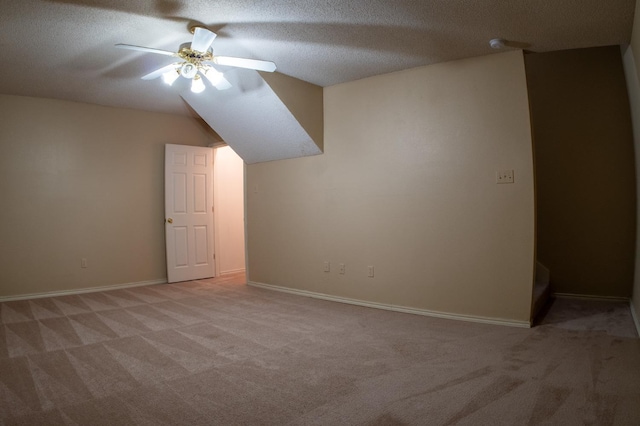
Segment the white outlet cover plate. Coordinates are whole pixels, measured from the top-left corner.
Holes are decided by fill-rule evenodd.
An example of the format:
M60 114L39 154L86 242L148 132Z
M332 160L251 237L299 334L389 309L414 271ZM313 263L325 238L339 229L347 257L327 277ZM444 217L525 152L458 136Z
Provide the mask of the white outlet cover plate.
M504 170L496 172L496 183L501 184L514 183L514 170Z

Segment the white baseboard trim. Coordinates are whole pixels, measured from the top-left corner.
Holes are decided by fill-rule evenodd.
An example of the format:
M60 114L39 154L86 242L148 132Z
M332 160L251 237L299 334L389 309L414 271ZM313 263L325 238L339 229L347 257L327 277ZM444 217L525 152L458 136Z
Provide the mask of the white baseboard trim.
M579 294L565 293L557 293L553 292L551 296L553 297L565 299L573 299L590 300L597 301L620 302L628 302L630 299L626 297L608 296L599 296Z
M638 313L636 312L635 307L633 303L633 299L628 302L630 303L630 307L631 313L636 329L638 335L640 338L640 322L638 317Z
M54 297L80 294L122 289L167 283L167 278L161 279L128 283L95 287L76 289L55 291L39 293L35 293L12 296L0 296L0 302L13 301L48 297Z
M389 304L385 304L335 296L304 290L295 289L251 281L247 281L248 285L260 288L292 294L335 302L386 310L433 317L479 323L517 327L524 328L531 328L531 323L527 321L520 321L506 320L494 318L455 314L406 307Z

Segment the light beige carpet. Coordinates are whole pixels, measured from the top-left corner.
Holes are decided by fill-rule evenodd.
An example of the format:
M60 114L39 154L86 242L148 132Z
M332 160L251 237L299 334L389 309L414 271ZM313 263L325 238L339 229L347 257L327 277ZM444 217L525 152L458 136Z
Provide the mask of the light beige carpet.
M640 340L636 338L628 305L557 300L537 328L522 329L445 320L339 304L247 287L240 275L229 278L6 303L0 303L0 425L24 424L113 425L579 425L640 425Z

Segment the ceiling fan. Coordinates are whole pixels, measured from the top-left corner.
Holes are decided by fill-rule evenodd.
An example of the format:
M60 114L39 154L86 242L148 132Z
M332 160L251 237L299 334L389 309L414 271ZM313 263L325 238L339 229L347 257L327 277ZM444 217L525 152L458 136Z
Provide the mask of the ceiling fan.
M116 44L115 47L180 58L181 60L152 72L142 77L143 80L149 80L161 77L166 84L172 85L174 81L180 77L191 79L191 91L198 94L206 89L202 77L203 76L215 87L219 90L229 89L231 85L221 72L214 68L213 65L220 65L237 67L269 72L275 72L276 66L274 62L242 58L214 55L211 46L216 36L212 31L200 26L195 26L189 29L194 34L190 47L182 47L176 52L125 44Z

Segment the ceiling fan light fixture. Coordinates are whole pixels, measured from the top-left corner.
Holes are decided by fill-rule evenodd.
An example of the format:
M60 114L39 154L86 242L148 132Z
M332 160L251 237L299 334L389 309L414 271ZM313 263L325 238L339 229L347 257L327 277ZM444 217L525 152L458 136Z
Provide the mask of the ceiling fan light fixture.
M198 69L197 66L189 62L184 62L180 69L180 75L181 75L185 78L191 79L195 77L197 73Z
M206 89L202 76L206 77L217 90L224 90L232 87L224 75L211 65L218 65L229 66L265 72L272 72L276 70L275 62L224 56L214 56L211 45L216 37L215 33L202 26L195 26L190 29L194 37L189 47L181 46L177 52L120 43L115 47L148 53L152 53L180 58L181 61L163 67L141 77L144 80L150 80L162 77L163 82L170 86L181 76L186 79L192 80L191 89L193 93L199 93Z
M162 74L162 79L164 83L170 86L171 86L180 75L176 70L171 70Z
M231 85L228 80L224 77L224 74L210 66L205 66L200 70L203 75L207 78L213 87L214 87L218 90L223 90L230 89Z
M205 90L205 86L203 82L201 76L197 75L193 78L191 86L191 91L194 93L200 93Z
M203 71L204 76L210 81L213 86L217 85L221 82L223 78L223 74L220 72L210 67Z

